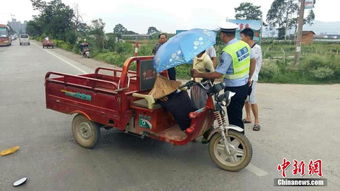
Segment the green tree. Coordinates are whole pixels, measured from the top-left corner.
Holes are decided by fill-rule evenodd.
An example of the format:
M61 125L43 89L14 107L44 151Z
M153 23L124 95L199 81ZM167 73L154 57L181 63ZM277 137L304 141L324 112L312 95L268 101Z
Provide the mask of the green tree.
M35 16L33 20L30 24L30 30L40 34L39 35L47 34L53 38L59 39L73 43L75 38L75 35L73 29L74 24L72 20L74 16L74 12L70 7L66 5L60 0L53 0L48 2L40 0L31 0L33 9L39 11L39 15Z
M307 24L312 25L313 24L315 19L315 15L312 9L311 11L310 9L309 13L304 22L304 24Z
M96 41L96 45L99 49L103 49L104 47L105 35L104 31L105 23L101 20L103 19L95 19L97 20L93 20L91 25L90 28L90 34L93 35L94 35Z
M121 37L121 35L126 34L139 34L133 31L131 31L126 28L121 24L117 24L117 26L116 24L113 30L113 33L119 37Z
M127 30L122 24L119 24L115 25L115 26L113 30L113 33L117 35L119 35L126 34Z
M111 33L108 33L106 34L107 40L105 41L104 48L109 50L112 51L113 51L117 42L116 43L117 38L116 40L117 36L115 34Z
M284 30L284 35L286 38L287 34L287 30L294 28L296 32L297 24L297 18L299 7L298 2L297 2L293 0L274 0L267 14L267 21L271 28L275 28L279 30L280 30L281 35ZM304 19L304 23L312 24L315 18L314 12L311 10L308 15L306 19Z
M79 5L77 4L75 4L73 8L74 12L73 22L73 26L74 30L78 37L79 36L86 36L89 31L89 27L83 20L82 16L80 12Z
M33 19L35 20L28 21L27 24L26 29L27 33L31 35L32 36L38 36L42 34L43 32L41 26L41 24L39 24L37 19Z
M262 18L262 11L260 10L261 6L256 6L251 3L247 2L246 2L239 4L239 7L235 8L235 18L238 19L255 20L261 20Z
M47 4L45 1L41 0L31 0L32 6L34 10L42 11L42 10L46 8Z
M156 34L161 32L156 28L156 27L150 26L148 29L147 34L149 35L151 35Z
M286 36L286 32L289 28L290 29L296 25L298 7L297 3L294 2L294 0L274 0L267 14L267 21L271 28L276 28L281 30L284 29L284 36Z

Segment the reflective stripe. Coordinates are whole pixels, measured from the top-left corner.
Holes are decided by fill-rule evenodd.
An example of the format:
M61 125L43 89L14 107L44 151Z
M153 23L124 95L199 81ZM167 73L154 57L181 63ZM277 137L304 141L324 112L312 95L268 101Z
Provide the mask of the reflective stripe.
M246 74L229 74L231 75L225 74L224 77L226 79L241 79L248 75L248 73Z
M243 78L247 75L249 74L250 62L250 52L251 50L248 44L242 41L239 41L233 44L229 45L228 45L222 50L227 53L231 56L232 60L233 68L233 73L231 74L227 73L225 76L226 79L239 79Z
M234 73L244 72L242 71L247 70L249 71L250 65L245 64L243 65L239 65L239 67L235 68L234 69Z

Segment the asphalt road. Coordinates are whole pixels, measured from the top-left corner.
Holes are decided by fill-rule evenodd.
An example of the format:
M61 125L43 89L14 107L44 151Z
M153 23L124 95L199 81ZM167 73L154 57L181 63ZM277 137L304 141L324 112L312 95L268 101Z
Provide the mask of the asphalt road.
M71 128L72 117L45 109L44 78L45 72L52 71L79 74L92 71L96 66L105 64L83 58L59 49L46 50L36 43L31 43L31 46L20 46L15 41L11 47L0 47L0 150L17 145L22 149L11 155L0 158L0 191L20 190L35 191L94 191L99 190L104 191L113 190L117 191L156 190L211 190L215 191L222 190L260 191L269 190L339 190L340 164L340 127L339 123L340 103L340 85L290 85L258 84L258 101L260 105L260 115L263 127L260 132L251 131L251 125L247 125L246 133L253 146L254 154L250 166L239 172L229 172L218 169L209 158L207 145L194 143L184 146L173 146L166 143L147 139L142 139L113 130L102 130L102 138L96 149L88 150L77 145L72 137ZM328 185L324 187L273 187L274 178L281 178L280 173L277 169L277 165L283 163L283 159L303 161L322 159L323 177L328 179ZM24 176L29 177L29 181L23 186L16 188L11 187L12 182ZM292 164L287 172L289 177L302 178L299 175L292 175ZM306 175L303 178L318 177Z

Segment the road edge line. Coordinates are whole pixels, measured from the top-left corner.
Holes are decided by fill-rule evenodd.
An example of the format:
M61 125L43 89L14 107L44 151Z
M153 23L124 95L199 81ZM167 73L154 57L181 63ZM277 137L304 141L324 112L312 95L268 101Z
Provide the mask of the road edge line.
M256 175L261 177L264 176L268 175L269 174L265 171L256 166L251 163L246 167L247 170L255 174Z
M51 51L44 49L43 49L44 51L57 58L62 61L66 64L67 64L72 67L76 69L84 74L90 73L88 72L87 72L79 67L71 63L63 58L62 58L54 53L51 52ZM34 43L35 46L38 47L39 47L38 45Z

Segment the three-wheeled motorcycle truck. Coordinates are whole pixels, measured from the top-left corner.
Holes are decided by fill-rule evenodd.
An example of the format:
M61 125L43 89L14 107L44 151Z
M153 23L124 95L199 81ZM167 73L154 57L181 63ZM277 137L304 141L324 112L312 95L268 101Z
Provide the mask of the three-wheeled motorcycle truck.
M99 140L101 128L115 128L121 131L170 143L176 145L185 145L204 136L204 140L209 143L209 151L211 159L222 169L230 171L238 171L246 167L249 163L252 157L252 147L245 135L242 128L227 124L225 117L225 111L223 106L227 105L233 93L220 91L224 88L222 83L214 85L207 90L208 94L208 98L206 106L190 113L188 117L191 119L190 127L183 131L178 127L172 115L158 104L148 93L153 87L157 74L153 67L153 56L146 56L142 57L131 57L125 61L122 69L97 68L94 73L81 75L75 75L53 72L48 72L45 77L46 108L67 114L73 114L72 131L74 138L79 145L86 148L93 148ZM181 87L181 91L185 91L195 85L198 85L204 88L205 84L190 81ZM168 76L166 71L160 75ZM129 70L132 65L136 70Z

